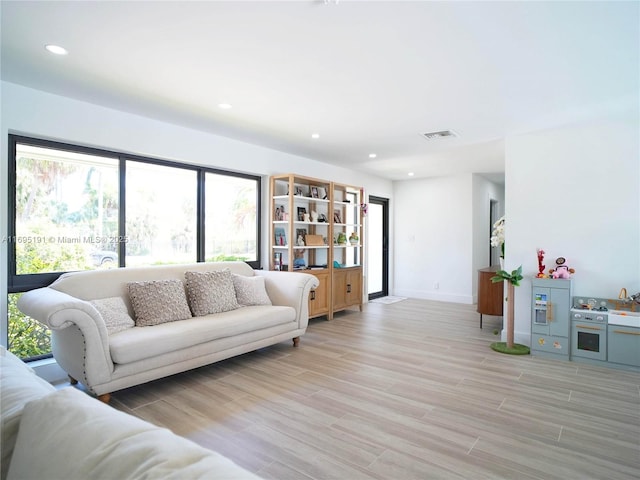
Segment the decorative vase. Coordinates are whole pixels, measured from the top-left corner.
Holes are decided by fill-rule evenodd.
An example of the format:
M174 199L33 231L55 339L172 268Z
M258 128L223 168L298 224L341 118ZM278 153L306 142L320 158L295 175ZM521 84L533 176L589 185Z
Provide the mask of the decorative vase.
M500 270L504 270L504 259L503 257L499 257L499 260Z
M343 245L347 243L347 238L345 234L343 233L339 233L337 237L337 241L338 245Z
M354 232L350 235L349 240L349 241L351 245L355 245L358 244L359 240L359 239L358 235Z

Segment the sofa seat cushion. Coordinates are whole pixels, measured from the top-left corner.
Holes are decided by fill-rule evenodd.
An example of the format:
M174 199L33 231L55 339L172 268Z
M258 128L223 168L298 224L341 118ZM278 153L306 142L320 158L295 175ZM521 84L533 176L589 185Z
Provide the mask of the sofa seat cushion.
M234 310L199 317L195 317L177 322L165 323L149 327L135 327L112 335L109 339L111 357L114 363L123 364L142 360L174 351L180 350L211 341L284 324L291 323L293 331L296 327L296 312L292 307L280 306L247 306Z
M65 388L26 405L13 458L9 468L8 479L213 479L217 478L231 480L259 478L218 453L206 449L188 440L133 416L117 410L73 388Z

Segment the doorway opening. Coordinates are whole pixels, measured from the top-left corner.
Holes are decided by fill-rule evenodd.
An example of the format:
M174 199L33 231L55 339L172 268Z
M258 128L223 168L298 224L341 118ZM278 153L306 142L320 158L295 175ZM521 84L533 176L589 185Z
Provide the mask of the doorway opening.
M368 296L369 300L381 297L388 296L389 256L388 240L389 234L389 199L373 196L369 196L369 206L367 215L368 229L368 261L367 276Z

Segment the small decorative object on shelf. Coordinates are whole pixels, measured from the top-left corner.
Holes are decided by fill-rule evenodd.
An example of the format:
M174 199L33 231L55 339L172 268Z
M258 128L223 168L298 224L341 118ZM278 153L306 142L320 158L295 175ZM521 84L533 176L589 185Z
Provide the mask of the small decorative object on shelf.
M571 274L575 274L575 270L573 268L569 268L566 264L566 259L563 257L558 257L556 260L556 265L557 265L555 269L550 269L549 272L552 278L556 279L560 278L562 279L566 279L570 278Z
M304 258L304 250L296 250L294 254L295 258L293 263L294 269L302 269L306 268L306 262Z
M337 237L336 242L339 245L345 245L347 242L347 238L345 234L346 233L340 232Z
M549 276L544 273L545 267L544 263L543 265L545 251L541 249L537 249L538 267L539 272L536 276L536 278L549 278L547 277Z
M359 239L358 235L354 232L350 234L349 241L352 245L357 245L359 241Z

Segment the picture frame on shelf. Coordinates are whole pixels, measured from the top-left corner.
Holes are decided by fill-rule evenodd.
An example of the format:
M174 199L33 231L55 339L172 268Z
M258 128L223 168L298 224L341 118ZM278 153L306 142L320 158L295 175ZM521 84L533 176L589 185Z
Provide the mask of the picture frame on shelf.
M283 205L277 205L274 214L274 220L277 221L281 221L285 220L285 206Z
M305 228L297 228L296 231L296 245L299 246L305 246L306 244L307 229Z
M318 197L317 198L326 200L328 198L326 188L321 186L318 186L317 189L318 193Z
M287 246L286 232L284 228L280 227L276 227L274 230L274 244L277 246Z
M307 214L306 208L304 207L297 207L297 217L298 221L304 221L304 215Z
M294 185L294 195L297 196L304 196L304 194L303 187L301 186L296 185L295 187Z
M310 190L311 198L320 198L319 195L319 187L317 186L312 186L314 185L310 186Z
M334 210L334 223L341 224L342 224L342 218L340 210Z

